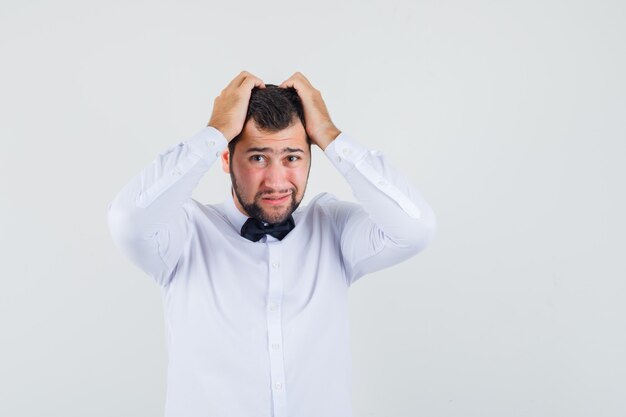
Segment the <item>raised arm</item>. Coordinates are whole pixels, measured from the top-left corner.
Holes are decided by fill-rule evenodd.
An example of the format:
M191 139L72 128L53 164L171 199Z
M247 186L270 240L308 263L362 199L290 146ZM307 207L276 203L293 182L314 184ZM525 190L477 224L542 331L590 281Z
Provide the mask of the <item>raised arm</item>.
M167 285L172 277L190 231L186 208L191 201L191 195L201 178L225 149L227 145L242 129L252 88L266 86L260 79L244 71L233 79L215 100L212 115L208 125L187 140L174 145L158 155L155 160L127 183L108 205L108 225L115 244L129 259L162 286Z
M410 183L407 178L395 169L380 152L367 150L343 132L325 150L325 154L348 182L359 204L337 201L328 205L328 209L341 233L341 246L349 285L365 274L396 264L413 256L424 249L433 238L436 230L436 218L432 209L418 191Z
M295 87L302 100L305 115L307 135L323 150L333 164L347 180L359 204L337 201L327 204L327 210L333 218L341 236L341 247L349 286L363 275L403 261L424 249L433 238L436 228L436 219L433 211L421 195L406 178L388 163L380 152L367 150L338 129L332 121L320 93L301 73L297 72L281 84L281 87Z

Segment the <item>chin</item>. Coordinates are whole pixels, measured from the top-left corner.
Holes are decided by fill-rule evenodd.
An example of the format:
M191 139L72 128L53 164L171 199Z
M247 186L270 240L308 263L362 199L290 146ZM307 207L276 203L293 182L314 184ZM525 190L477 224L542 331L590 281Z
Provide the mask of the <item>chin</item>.
M263 210L263 220L271 224L275 223L279 223L287 219L292 212L287 208L277 211L269 211Z
M295 198L293 198L281 206L269 207L263 207L261 210L264 218L260 219L269 223L279 223L287 219L295 210L300 203L296 203Z
M249 217L254 217L262 221L272 224L279 223L287 219L296 209L301 202L296 200L296 196L292 194L292 198L286 202L280 205L267 205L263 203L262 199L258 197L253 200L253 203L247 204L242 204Z

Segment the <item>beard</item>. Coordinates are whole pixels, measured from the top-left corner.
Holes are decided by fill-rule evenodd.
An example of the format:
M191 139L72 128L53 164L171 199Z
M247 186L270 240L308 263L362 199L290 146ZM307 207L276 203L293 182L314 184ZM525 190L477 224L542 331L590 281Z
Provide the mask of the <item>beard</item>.
M244 193L231 170L230 174L234 192L237 199L248 215L261 221L266 223L273 224L280 223L286 220L297 208L301 202L302 198L295 200L299 190L295 187L288 189L276 191L263 191L257 192L252 202L246 201L243 197ZM285 207L276 208L276 210L266 211L258 202L265 196L273 194L286 194L288 191L290 194L289 204Z

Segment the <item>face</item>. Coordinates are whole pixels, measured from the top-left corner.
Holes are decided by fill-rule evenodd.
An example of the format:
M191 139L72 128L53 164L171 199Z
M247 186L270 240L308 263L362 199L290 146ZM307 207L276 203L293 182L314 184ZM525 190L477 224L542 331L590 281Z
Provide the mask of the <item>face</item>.
M309 174L311 157L305 130L299 119L289 127L278 132L268 133L259 131L251 118L245 125L232 158L226 150L222 155L222 163L224 171L230 174L235 195L235 204L242 213L268 223L278 223L284 221L298 206L303 198Z

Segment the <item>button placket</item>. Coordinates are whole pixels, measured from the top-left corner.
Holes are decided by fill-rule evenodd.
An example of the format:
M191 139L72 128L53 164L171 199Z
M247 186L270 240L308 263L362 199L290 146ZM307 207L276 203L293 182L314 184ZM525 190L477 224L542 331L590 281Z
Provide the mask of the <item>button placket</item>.
M268 294L267 315L268 349L270 365L270 373L272 392L272 401L275 417L286 417L286 412L287 408L286 403L284 359L282 345L282 324L281 315L283 284L283 280L281 264L282 258L282 246L280 241L267 243L268 252L267 255L269 283Z

